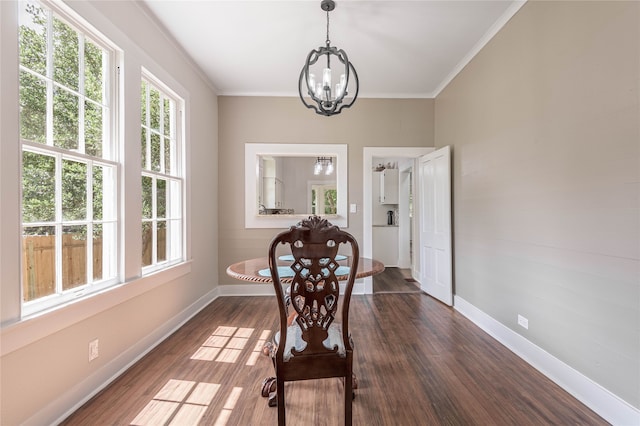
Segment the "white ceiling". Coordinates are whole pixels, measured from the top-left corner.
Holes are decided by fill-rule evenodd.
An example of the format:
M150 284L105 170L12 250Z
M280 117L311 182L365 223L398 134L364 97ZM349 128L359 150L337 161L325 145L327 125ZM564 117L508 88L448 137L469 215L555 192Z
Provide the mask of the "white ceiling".
M330 44L346 51L359 76L361 97L406 98L431 98L436 96L446 85L525 2L518 0L368 1L338 0L334 11L330 13ZM256 1L234 0L143 0L143 6L191 57L220 95L279 96L297 96L298 78L308 52L324 44L326 33L326 13L320 9L320 0Z

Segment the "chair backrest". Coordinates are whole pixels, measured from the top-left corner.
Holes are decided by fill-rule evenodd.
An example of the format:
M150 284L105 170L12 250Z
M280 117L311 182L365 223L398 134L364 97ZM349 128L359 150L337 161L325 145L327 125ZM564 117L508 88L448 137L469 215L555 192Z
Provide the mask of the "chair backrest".
M353 236L317 216L312 216L278 235L272 240L269 251L269 263L279 307L280 321L280 342L276 356L280 359L291 357L334 353L338 352L338 347L327 347L327 341L335 342L335 338L341 339L341 349L352 351L348 331L349 305L358 265L359 253L358 244ZM285 263L294 271L290 287L290 303L296 314L295 322L300 327L287 327L288 313L279 268L283 266L282 261L278 262L277 249L278 244L287 244L290 248L293 261ZM341 243L350 246L351 250L346 265L340 265L336 259ZM340 336L332 336L328 339L331 325L335 318L340 308L341 331ZM344 279L346 275L345 293L341 297L338 277ZM301 335L296 336L290 332L292 328ZM302 341L292 342L291 338L298 341L301 337Z

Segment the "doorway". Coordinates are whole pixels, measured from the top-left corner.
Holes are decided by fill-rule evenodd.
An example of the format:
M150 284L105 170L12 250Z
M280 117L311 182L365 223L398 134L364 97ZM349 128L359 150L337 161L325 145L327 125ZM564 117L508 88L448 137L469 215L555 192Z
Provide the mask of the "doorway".
M413 206L413 196L409 193L416 187L415 183L418 158L433 151L435 148L425 147L364 147L363 154L363 235L362 251L364 257L373 257L374 213L374 170L381 161L375 162L379 159L393 159L399 170L399 182L405 185L400 188L406 188L399 192L399 197L406 196L405 200L398 199L398 240L400 244L400 238L404 238L402 246L406 253L412 253L401 263L396 262L393 267L401 269L398 273L403 277L406 275L404 269L408 269L410 273L408 279L417 280L419 276L419 263L416 258L415 250L411 250L410 244L415 240L416 228L410 218L409 206ZM366 277L364 281L364 294L373 294L373 277ZM405 206L406 212L401 206Z

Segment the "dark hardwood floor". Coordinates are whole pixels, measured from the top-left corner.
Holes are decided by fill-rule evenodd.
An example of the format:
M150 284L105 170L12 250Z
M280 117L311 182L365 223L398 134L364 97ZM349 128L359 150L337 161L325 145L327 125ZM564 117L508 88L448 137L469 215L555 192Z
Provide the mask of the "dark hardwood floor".
M354 369L360 381L353 407L354 425L600 425L606 422L489 336L457 312L422 293L383 293L366 296L354 296L351 305L351 327L355 342ZM263 342L276 327L275 301L268 297L225 297L216 300L65 421L63 425L127 425L131 424L176 425L275 425L277 416L276 409L267 407L267 399L260 396L262 378L272 375L271 360L259 353ZM287 420L289 425L342 425L342 385L338 379L287 383Z
M419 283L412 278L410 269L403 269L395 267L386 267L382 273L378 274L373 277L373 294L388 293L417 293L421 292Z

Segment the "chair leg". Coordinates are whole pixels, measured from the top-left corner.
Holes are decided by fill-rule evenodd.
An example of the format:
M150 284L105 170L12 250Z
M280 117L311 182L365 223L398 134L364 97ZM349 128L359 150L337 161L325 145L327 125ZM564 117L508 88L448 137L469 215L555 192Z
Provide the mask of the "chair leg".
M345 385L344 388L344 398L345 410L344 414L345 418L345 425L352 426L352 402L355 395L353 391L352 380L347 376L344 381Z
M285 426L286 423L285 418L285 399L284 380L277 378L277 388L276 393L277 391L276 399L277 397L278 421L278 426Z

